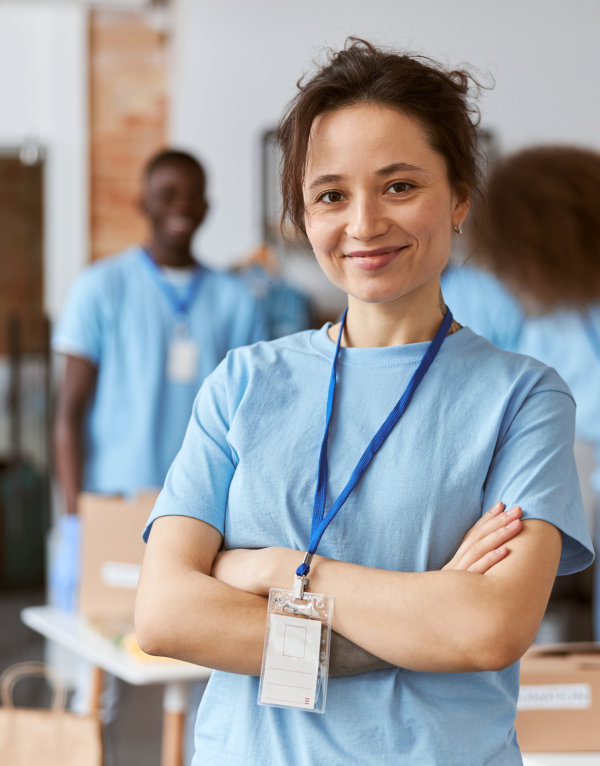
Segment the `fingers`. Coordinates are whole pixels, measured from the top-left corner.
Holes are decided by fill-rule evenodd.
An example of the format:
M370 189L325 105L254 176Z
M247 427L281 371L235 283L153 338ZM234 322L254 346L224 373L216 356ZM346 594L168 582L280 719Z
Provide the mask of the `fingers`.
M484 540L493 533L505 527L511 522L521 517L522 513L521 507L517 506L504 510L504 505L500 503L494 506L474 525L465 538L461 547L466 543L466 548Z
M501 515L505 508L505 505L501 502L496 502L487 512L483 514L473 527L470 529L465 538L472 537L480 537L482 532L490 522L495 519L501 518Z
M499 502L491 507L487 512L482 515L466 534L457 553L458 554L461 549L465 544L469 544L475 540L480 539L485 533L485 528L489 521L497 517L501 514L505 507L503 503Z
M520 519L522 512L521 508L517 506L503 511L504 506L499 502L482 516L480 520L467 533L454 557L445 568L457 569L465 571L474 571L482 573L499 560L497 549L521 532L522 526ZM506 555L508 549L502 556Z
M486 554L474 564L469 567L466 571L483 574L496 564L507 556L509 551L508 547L506 545L502 545Z
M472 560L466 568L466 571L482 574L489 570L496 563L506 557L511 549L505 544L519 534L523 527L523 524L520 518L514 518L504 526L496 530L488 535L474 546L471 552Z

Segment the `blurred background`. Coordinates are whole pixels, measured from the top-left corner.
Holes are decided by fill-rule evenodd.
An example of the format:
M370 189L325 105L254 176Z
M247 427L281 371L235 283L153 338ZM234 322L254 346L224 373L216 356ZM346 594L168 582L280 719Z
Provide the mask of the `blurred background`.
M534 144L572 144L600 150L600 102L598 98L600 5L596 0L510 0L488 4L475 0L370 0L303 0L300 4L273 0L0 0L0 667L43 653L41 639L19 623L20 607L45 601L45 541L53 516L50 434L54 373L49 352L48 336L62 309L70 283L85 265L141 240L146 228L137 207L140 174L148 156L167 144L198 155L208 171L210 213L194 245L199 258L217 269L229 269L266 243L277 253L287 280L310 294L316 318L334 318L341 305L340 296L324 281L301 245L283 242L278 230L277 158L272 132L297 80L326 47L340 47L348 35L429 55L447 65L467 64L489 89L481 94L482 127L500 155ZM155 748L149 747L144 763L158 763ZM134 720L120 724L136 740ZM159 710L159 695L144 697Z

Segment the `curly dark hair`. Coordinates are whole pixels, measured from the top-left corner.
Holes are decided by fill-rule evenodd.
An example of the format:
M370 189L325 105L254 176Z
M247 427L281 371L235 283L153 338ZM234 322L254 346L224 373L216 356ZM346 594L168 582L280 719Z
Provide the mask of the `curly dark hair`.
M522 150L502 159L491 170L484 192L487 213L485 217L474 217L474 232L477 249L476 262L494 273L516 294L522 298L526 310L532 313L549 313L560 308L584 309L600 300L600 153L586 148L566 146L543 146Z
M480 160L477 145L477 126L480 114L469 97L470 92L481 87L466 70L447 71L439 64L423 56L398 53L381 49L364 40L350 37L342 51L329 51L328 61L306 83L301 79L297 84L299 91L287 107L279 125L278 136L283 155L282 166L282 191L283 203L282 224L287 217L297 229L304 233L304 202L302 189L310 131L314 120L320 114L360 103L372 103L395 108L419 121L432 148L445 158L449 181L461 198L470 198L479 190Z

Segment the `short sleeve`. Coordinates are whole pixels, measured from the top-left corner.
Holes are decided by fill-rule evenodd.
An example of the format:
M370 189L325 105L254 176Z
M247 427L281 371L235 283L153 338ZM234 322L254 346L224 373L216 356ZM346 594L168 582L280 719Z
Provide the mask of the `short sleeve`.
M235 456L228 442L230 415L226 385L226 360L204 381L195 399L191 416L182 446L170 468L163 488L150 515L143 533L143 539L147 541L154 521L159 517L172 515L193 517L210 524L223 535L229 488L235 469Z
M489 507L499 500L507 506L521 505L524 519L531 518L544 520L556 526L563 534L563 545L558 574L569 574L584 569L592 563L594 556L590 535L587 529L573 453L575 406L573 399L565 390L560 390L562 381L552 371L548 370L556 380L556 389L539 385L531 391L515 412L507 409L497 448L486 480L483 507Z
M53 332L52 339L52 349L57 352L87 358L98 365L101 356L102 334L102 316L103 308L102 287L98 270L92 267L87 269L75 279L69 291L66 303L60 319Z

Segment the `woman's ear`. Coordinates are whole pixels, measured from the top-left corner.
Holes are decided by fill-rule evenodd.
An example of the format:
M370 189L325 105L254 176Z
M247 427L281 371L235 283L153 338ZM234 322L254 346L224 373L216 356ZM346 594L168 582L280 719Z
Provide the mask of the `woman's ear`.
M457 199L454 204L452 218L452 225L455 226L459 224L464 222L469 212L471 204L470 198L464 198L463 200Z

